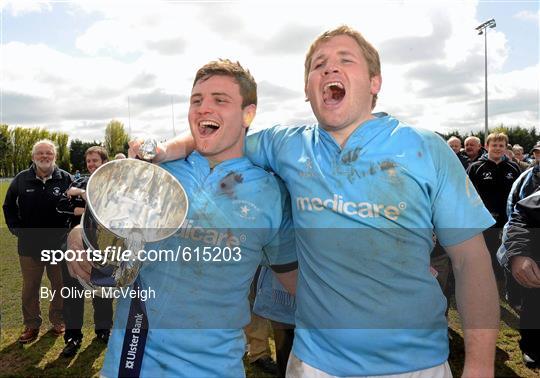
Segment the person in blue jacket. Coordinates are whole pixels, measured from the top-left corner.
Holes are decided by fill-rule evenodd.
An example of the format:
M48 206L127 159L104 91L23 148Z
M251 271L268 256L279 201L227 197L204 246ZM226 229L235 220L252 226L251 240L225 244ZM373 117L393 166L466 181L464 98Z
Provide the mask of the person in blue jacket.
M320 35L309 48L305 61L305 93L319 124L295 127L275 126L252 134L246 140L246 154L256 165L272 170L283 179L291 195L293 218L296 235L299 271L296 296L295 337L287 373L291 377L388 375L438 377L449 376L446 301L429 267L433 231L452 260L456 284L458 307L463 320L466 351L464 376L493 376L499 314L497 290L488 252L482 234L494 222L454 154L436 133L414 128L385 113L372 114L382 82L378 52L356 30L342 26ZM194 143L187 134L160 145L156 161L180 157L184 148L188 150Z
M116 317L101 375L106 376L244 377L243 355L246 347L242 328L249 323L250 316L248 293L253 276L263 256L289 289L293 292L296 279L296 259L294 233L291 228L290 203L287 193L274 176L255 166L243 154L245 134L255 114L257 101L256 84L250 73L239 64L225 59L209 63L198 70L193 85L188 116L191 130L196 140L197 149L186 158L162 165L181 182L189 198L189 210L182 228L172 237L158 244L147 245L144 249L183 250L177 261L145 262L133 287L143 289L153 288L156 298L149 298L142 305L123 297L118 302ZM84 264L70 264L72 273L88 280L88 267ZM70 237L70 245L81 244L74 232Z

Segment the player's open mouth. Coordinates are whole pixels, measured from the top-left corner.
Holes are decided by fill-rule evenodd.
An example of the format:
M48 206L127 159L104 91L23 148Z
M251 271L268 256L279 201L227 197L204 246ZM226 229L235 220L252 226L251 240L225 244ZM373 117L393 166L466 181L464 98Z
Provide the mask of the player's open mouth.
M341 82L335 81L334 82L330 82L324 85L323 90L323 100L325 104L330 105L334 105L340 103L343 99L346 93L344 86Z
M217 122L208 120L204 120L204 121L199 122L198 128L200 136L207 136L211 135L217 131L220 127L220 126Z

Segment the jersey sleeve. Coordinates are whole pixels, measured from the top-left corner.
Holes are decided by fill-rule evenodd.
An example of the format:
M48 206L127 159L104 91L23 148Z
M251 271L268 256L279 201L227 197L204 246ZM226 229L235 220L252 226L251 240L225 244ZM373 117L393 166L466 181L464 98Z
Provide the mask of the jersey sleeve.
M245 147L245 154L254 164L266 170L271 170L275 172L279 172L278 159L280 155L280 151L287 139L290 128L283 126L275 126L252 133L247 136Z
M297 264L295 235L292 220L290 196L282 181L276 177L276 181L279 187L281 207L281 218L279 222L279 227L272 234L268 243L263 248L263 264L269 266L275 271L279 273L290 271L296 269Z
M430 147L435 173L435 181L432 194L432 221L435 232L442 246L449 246L458 244L471 238L493 225L495 221L484 205L474 186L457 159L454 158L453 153L446 145L442 138L433 133L427 142Z

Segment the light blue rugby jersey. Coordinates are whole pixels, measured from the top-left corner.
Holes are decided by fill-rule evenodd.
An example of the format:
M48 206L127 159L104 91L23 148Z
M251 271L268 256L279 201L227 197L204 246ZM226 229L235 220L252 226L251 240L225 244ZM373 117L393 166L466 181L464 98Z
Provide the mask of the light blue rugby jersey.
M146 262L139 275L142 288L155 290L156 298L145 301L149 325L149 330L140 376L155 377L165 376L204 377L245 376L242 360L245 349L243 328L250 320L248 293L253 276L263 256L273 265L282 265L296 261L296 256L288 196L284 187L279 185L276 178L251 163L247 158L234 159L218 164L211 173L207 160L195 151L188 158L161 165L180 181L186 190L190 203L187 219L179 233L163 242L147 245L145 249L170 249L176 251L179 246L201 247L198 263L195 252L191 252L191 261ZM117 304L114 327L109 342L102 374L109 377L117 376L130 303L130 299L120 299ZM237 240L241 246L241 261L224 261L226 253L221 254L221 261L203 261L203 246L220 247L233 246ZM237 256L233 250L231 257ZM214 257L217 250L211 252Z
M299 274L297 292L296 331L293 351L298 358L332 375L345 376L396 374L432 367L444 362L448 355L447 325L445 315L446 301L429 269L430 253L433 247L432 234L433 230L443 246L455 245L474 236L494 223L455 155L442 139L432 132L416 129L382 113L355 130L342 150L331 135L318 126L288 127L273 127L247 136L246 155L257 165L275 171L285 182L291 196L294 226L296 231Z

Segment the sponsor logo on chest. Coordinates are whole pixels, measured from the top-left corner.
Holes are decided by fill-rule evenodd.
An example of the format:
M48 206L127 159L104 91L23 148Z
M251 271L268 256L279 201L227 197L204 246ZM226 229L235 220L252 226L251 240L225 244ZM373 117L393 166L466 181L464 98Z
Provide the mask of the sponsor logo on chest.
M336 194L331 198L324 199L317 197L296 197L296 207L298 211L305 212L321 212L326 209L337 213L353 217L356 216L362 218L375 218L382 217L390 220L397 221L408 205L404 202L400 202L396 205L365 202L346 201L342 196Z

